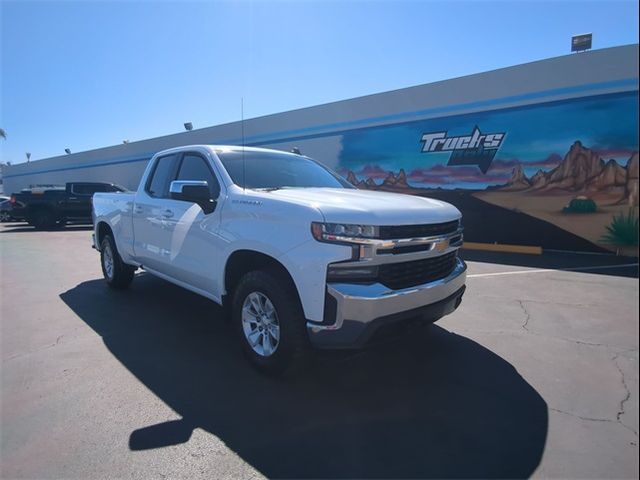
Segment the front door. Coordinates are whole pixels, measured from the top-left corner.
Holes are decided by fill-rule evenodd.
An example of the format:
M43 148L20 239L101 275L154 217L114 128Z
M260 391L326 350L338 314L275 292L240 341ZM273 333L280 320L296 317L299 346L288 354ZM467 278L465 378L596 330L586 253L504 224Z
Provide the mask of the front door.
M218 234L220 222L220 208L216 207L213 212L205 214L198 204L185 201L172 201L171 209L173 214L170 219L166 221L170 232L169 255L167 267L168 274L185 282L194 287L219 297L220 286L215 283L215 272L222 267L218 253L220 246L220 240ZM205 153L187 152L182 155L175 179L189 181L206 181L209 187L210 198L218 200L220 193L220 185L214 173L210 162Z
M137 194L134 210L135 255L142 265L211 294L219 299L221 286L214 280L217 269L222 268L217 252L220 244L218 233L220 221L220 209L216 208L212 213L205 214L197 203L170 199L169 184L174 180L191 180L206 181L209 186L211 198L217 200L220 193L220 185L213 171L212 166L205 153L188 152L159 157L152 169L145 189Z

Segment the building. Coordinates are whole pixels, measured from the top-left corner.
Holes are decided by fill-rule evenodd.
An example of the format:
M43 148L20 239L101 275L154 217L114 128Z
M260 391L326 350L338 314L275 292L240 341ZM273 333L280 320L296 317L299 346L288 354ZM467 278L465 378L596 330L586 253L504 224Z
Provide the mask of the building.
M465 214L466 240L482 242L540 246L554 249L599 251L616 250L615 239L603 239L612 218L638 204L638 44L563 56L473 75L246 120L244 124L244 144L289 150L294 147L334 168L361 188L380 189L439 198L457 205ZM10 166L3 171L6 193L34 184L63 183L67 181L110 181L134 189L148 160L155 152L171 147L192 144L241 144L243 140L241 122L237 122Z

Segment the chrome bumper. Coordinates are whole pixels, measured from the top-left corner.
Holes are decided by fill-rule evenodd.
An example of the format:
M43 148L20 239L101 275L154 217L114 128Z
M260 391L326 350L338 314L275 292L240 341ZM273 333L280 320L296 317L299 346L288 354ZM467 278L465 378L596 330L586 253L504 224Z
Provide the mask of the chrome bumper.
M440 280L400 290L392 290L379 283L368 285L333 283L327 285L327 292L335 301L335 322L327 325L307 321L307 328L310 340L313 345L321 347L356 347L365 343L382 324L399 321L408 318L422 317L429 321L435 321L454 310L459 305L466 279L466 264L458 258L456 266L451 274Z

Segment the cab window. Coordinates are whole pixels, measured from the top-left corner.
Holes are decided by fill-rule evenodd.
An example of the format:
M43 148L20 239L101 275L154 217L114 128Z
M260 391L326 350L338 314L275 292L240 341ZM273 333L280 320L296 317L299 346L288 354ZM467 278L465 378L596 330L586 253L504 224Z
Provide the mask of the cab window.
M71 193L78 195L93 195L98 190L96 185L90 184L74 184L71 189Z
M121 187L116 186L107 184L74 184L71 189L72 193L78 195L92 195L99 192L109 192L124 191Z
M169 194L169 185L174 176L178 154L172 154L157 159L146 185L145 190L151 197L158 198L168 198Z

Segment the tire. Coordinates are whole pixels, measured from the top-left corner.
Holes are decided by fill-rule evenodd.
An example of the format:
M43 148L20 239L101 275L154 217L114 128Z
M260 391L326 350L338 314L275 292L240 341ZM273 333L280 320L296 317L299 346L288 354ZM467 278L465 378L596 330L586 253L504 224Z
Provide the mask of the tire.
M0 222L4 223L9 222L11 221L11 217L8 211L0 211Z
M106 235L101 243L100 257L102 270L104 278L109 287L116 289L125 289L129 287L134 277L136 267L125 264L122 260L116 248L115 243L110 235Z
M56 225L56 219L53 213L47 210L37 210L31 217L29 223L34 226L38 230L49 230L53 229Z
M251 364L260 372L270 375L281 375L292 367L302 365L309 348L304 317L297 293L288 278L276 271L253 271L244 275L239 282L233 294L232 309L232 320L244 354Z

